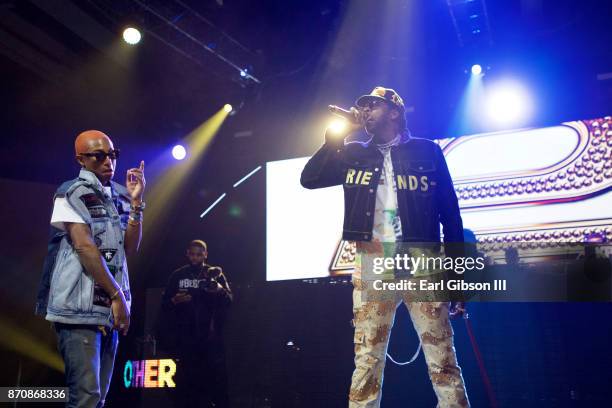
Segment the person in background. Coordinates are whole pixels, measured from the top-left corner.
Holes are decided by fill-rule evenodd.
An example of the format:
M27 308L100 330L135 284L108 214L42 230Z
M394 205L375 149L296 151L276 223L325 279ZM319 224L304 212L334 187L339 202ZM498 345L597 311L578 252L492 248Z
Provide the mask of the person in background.
M193 240L188 244L186 253L189 263L174 271L169 278L162 299L162 308L171 324L165 326L170 332L179 362L177 372L177 387L175 401L177 407L196 407L212 403L216 407L228 407L229 403L223 339L223 327L227 310L233 298L230 286L221 268L207 264L208 251L206 243L201 240Z

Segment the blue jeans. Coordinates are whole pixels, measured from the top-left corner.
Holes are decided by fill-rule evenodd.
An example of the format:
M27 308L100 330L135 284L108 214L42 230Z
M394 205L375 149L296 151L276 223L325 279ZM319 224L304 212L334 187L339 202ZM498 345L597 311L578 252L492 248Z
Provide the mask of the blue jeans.
M61 324L56 323L55 328L58 338L58 347L65 364L66 381L69 388L69 399L65 407L74 408L87 408L102 407L109 388L118 341L117 331L106 329L106 336L97 326Z

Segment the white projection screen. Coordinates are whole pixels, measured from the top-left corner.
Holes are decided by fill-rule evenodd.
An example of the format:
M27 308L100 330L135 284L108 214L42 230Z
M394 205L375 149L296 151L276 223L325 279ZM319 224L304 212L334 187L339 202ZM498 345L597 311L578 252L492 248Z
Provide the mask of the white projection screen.
M437 141L444 151L459 200L464 226L474 232L479 242L544 240L567 241L580 241L585 234L594 233L607 236L608 243L612 238L612 118L604 118L568 122L552 127L472 135ZM341 241L343 214L343 197L342 186L313 190L304 189L299 182L301 172L308 157L266 163L266 223L267 261L266 276L268 281L325 277L351 273L350 242Z

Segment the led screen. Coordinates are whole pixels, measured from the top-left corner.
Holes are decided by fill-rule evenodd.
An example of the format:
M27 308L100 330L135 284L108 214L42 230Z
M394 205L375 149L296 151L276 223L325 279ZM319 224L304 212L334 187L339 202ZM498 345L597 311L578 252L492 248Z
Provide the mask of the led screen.
M553 127L472 135L437 141L444 152L459 200L464 226L474 231L479 242L519 242L532 240L581 241L586 234L597 233L612 239L612 129L611 117L599 119L568 122ZM311 190L304 189L299 182L301 172L309 157L266 163L267 208L267 280L306 279L344 274L352 272L351 243L341 241L343 214L343 197L342 186Z

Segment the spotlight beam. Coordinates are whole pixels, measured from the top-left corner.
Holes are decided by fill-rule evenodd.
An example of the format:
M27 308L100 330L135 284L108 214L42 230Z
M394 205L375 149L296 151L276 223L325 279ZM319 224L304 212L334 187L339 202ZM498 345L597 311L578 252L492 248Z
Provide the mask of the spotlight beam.
M0 337L0 345L9 350L18 353L41 363L48 367L60 372L64 372L64 363L58 352L42 342L30 333L22 328L3 318L0 318L0 329L2 333Z
M262 166L260 165L234 184L232 188L236 188L238 186L262 168Z
M451 122L449 131L455 136L463 135L481 131L483 123L482 114L482 107L485 103L483 75L475 75L470 75L464 91L458 103Z
M153 162L148 168L151 175L151 186L147 194L150 198L147 203L147 218L154 221L143 223L143 237L144 237L142 250L155 252L160 250L158 237L168 223L169 214L173 214L179 202L179 197L186 192L186 183L217 133L229 114L221 109L195 129L180 142L187 148L189 154L181 161L171 160L172 165L169 165L167 153Z

